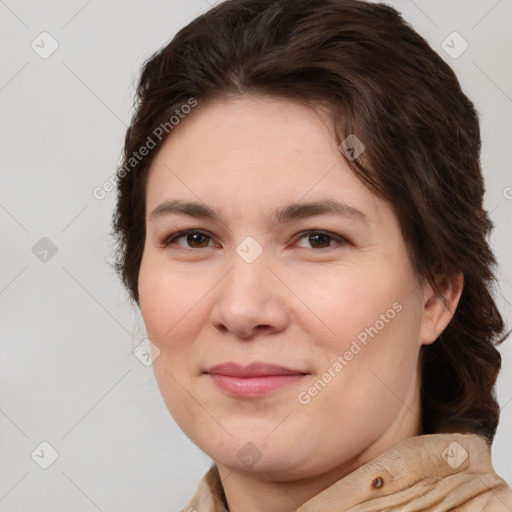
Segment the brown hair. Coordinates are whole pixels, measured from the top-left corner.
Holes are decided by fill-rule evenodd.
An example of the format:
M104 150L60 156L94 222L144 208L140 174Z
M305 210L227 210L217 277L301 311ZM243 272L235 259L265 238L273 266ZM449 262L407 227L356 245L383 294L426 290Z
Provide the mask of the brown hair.
M439 280L462 272L465 285L455 315L441 336L431 345L422 347L421 360L423 434L452 431L480 433L492 443L500 416L494 389L502 358L495 346L505 339L503 321L492 296L494 256L486 240L493 225L483 207L484 186L479 162L480 138L478 117L470 100L464 95L453 71L392 7L355 0L227 0L192 21L144 64L138 86L136 111L126 135L123 162L118 173L118 200L113 229L118 241L116 267L133 300L138 303L138 277L145 239L145 188L149 167L164 137L153 137L158 126L167 126L166 133L171 133L170 118L192 100L202 103L235 95L255 93L296 100L311 105L327 105L332 114L338 144L353 133L367 146L363 156L347 163L368 188L390 202L397 213L415 271L440 293ZM157 148L133 163L134 154L150 140L157 138Z

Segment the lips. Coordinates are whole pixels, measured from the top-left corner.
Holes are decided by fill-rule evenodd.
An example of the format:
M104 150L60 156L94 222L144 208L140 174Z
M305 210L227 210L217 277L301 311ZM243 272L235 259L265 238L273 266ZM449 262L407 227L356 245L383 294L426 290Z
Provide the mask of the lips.
M257 362L251 363L250 365L244 366L234 363L229 362L216 365L207 370L205 373L229 376L234 377L250 377L273 376L284 375L305 374L306 372L272 364Z
M272 392L290 385L303 378L306 374L306 372L277 365L259 362L255 362L245 366L230 362L226 362L213 366L204 372L212 379L216 386L226 393L233 396L248 398L255 398Z

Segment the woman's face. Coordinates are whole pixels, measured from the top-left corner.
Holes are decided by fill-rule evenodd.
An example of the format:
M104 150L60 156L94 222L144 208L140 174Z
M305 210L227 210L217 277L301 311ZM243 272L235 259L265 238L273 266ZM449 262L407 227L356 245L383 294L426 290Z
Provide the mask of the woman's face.
M161 352L153 364L157 382L169 410L186 435L216 462L238 472L271 473L275 479L302 478L343 467L350 471L403 439L419 433L418 358L420 346L436 338L427 330L425 316L425 290L412 270L397 218L389 204L369 191L348 168L326 116L290 101L251 96L201 105L177 125L152 164L147 186L146 237L139 279L140 306L149 338ZM253 364L278 365L282 370Z

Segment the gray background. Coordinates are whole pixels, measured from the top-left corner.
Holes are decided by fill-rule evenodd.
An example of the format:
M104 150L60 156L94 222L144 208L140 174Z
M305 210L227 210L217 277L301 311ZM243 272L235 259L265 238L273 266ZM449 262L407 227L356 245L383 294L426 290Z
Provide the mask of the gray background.
M144 326L110 267L113 245L109 235L115 191L100 200L93 197L93 189L104 184L115 172L132 106L134 81L142 62L193 18L210 7L204 0L182 1L73 0L67 1L0 0L0 54L1 154L0 223L2 246L0 253L0 512L65 511L173 511L185 506L211 461L180 432L162 401L150 366L144 366L131 352L144 338ZM391 2L457 72L466 93L475 103L481 116L483 143L482 161L487 184L486 205L496 226L491 242L499 259L499 305L511 326L512 239L511 235L512 185L510 144L512 103L512 65L511 0L447 1L405 0ZM503 414L493 449L494 469L512 485L512 350L510 341L500 349L505 360L497 391ZM452 53L461 51L463 42L450 34L456 30L470 46L455 59L440 46L445 39ZM50 52L52 40L42 32L47 31L60 46L44 60L31 46L32 41L39 52ZM40 467L52 455L44 440L58 452L58 458L47 470Z

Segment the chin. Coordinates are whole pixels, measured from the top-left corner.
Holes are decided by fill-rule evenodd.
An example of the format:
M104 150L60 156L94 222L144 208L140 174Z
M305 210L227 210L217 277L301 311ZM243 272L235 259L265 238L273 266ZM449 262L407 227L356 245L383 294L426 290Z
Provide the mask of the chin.
M277 437L272 439L273 434L269 434L275 426L263 429L261 435L249 434L234 436L222 447L215 445L209 451L205 445L202 449L215 461L225 466L232 471L239 473L250 473L255 476L259 474L268 478L270 473L271 477L287 479L291 476L298 477L297 470L304 467L314 454L303 454L297 453L297 447L303 444L299 439L291 443ZM289 440L293 438L288 436Z

